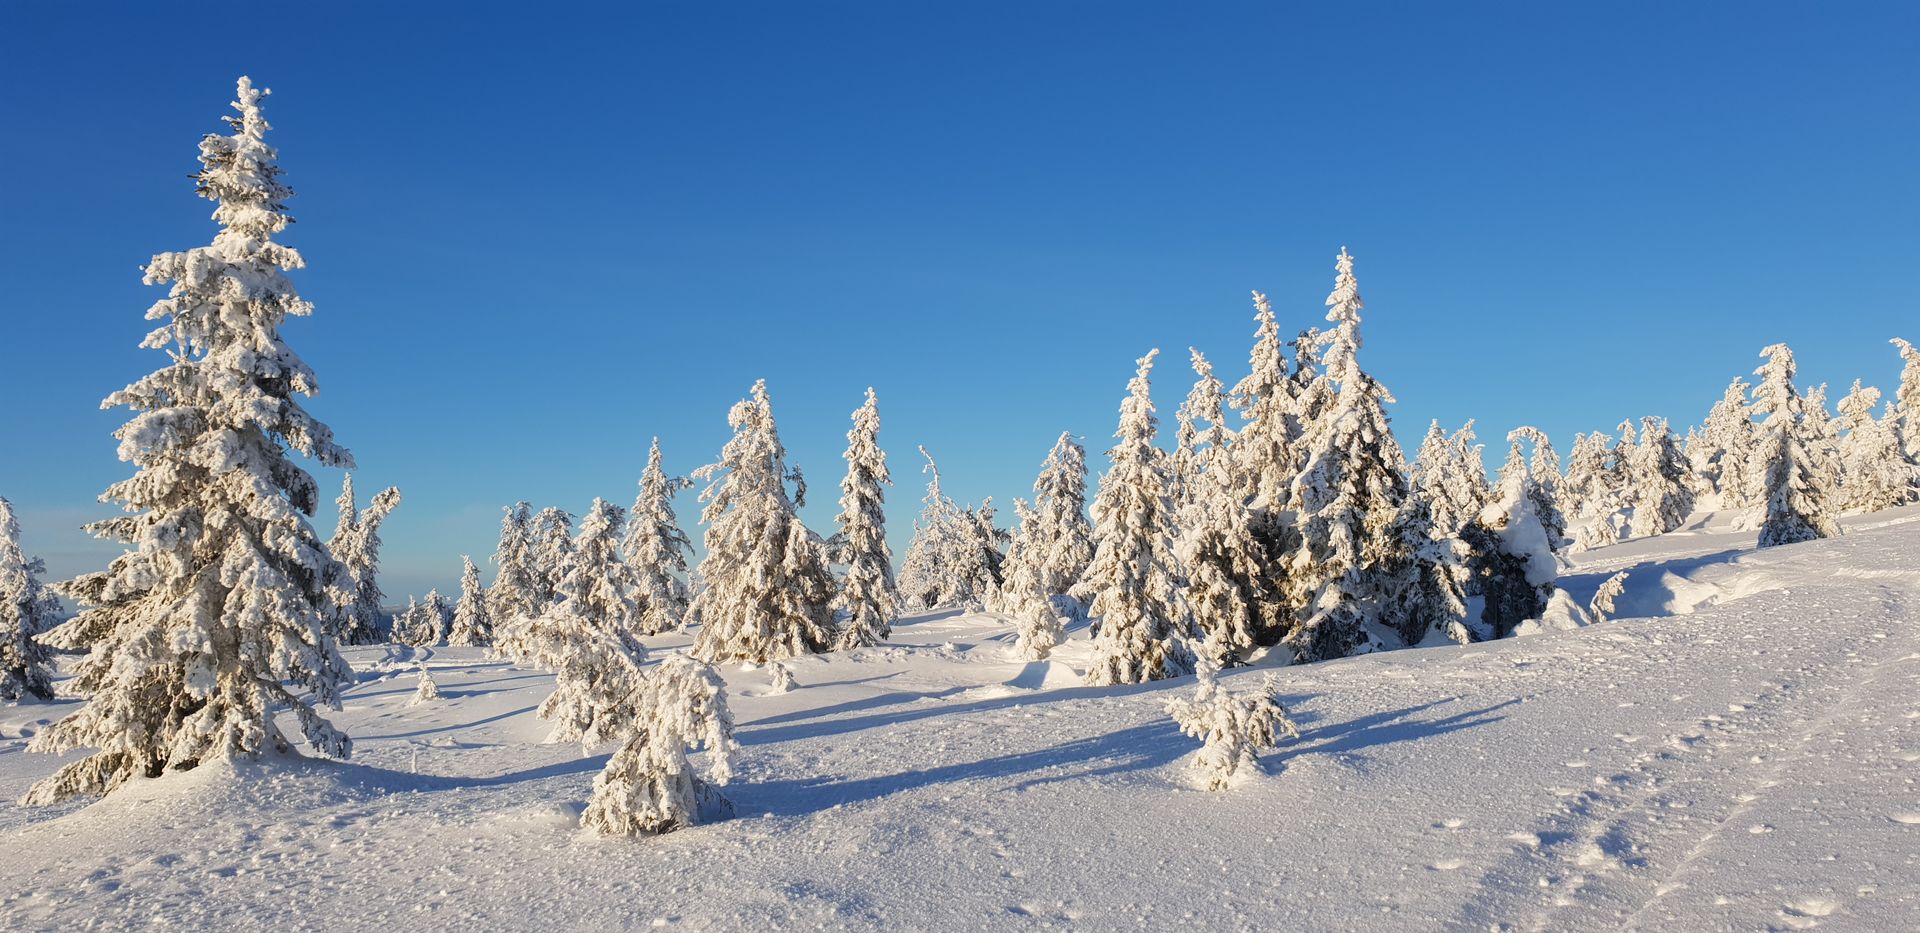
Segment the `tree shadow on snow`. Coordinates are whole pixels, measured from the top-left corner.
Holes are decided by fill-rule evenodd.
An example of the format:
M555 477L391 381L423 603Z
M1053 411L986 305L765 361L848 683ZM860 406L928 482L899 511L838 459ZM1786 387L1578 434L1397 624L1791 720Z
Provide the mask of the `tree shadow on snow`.
M931 703L901 712L831 719L824 718L839 713L939 699L973 690L979 686L957 686L933 692L881 695L809 711L801 711L754 722L749 726L761 726L777 722L799 722L803 724L763 728L742 728L738 738L743 747L843 734L876 727L891 726L939 715L962 714L1077 699L1118 697L1176 689L1191 689L1194 681L1189 676L1121 686L1078 686L993 697L957 704Z

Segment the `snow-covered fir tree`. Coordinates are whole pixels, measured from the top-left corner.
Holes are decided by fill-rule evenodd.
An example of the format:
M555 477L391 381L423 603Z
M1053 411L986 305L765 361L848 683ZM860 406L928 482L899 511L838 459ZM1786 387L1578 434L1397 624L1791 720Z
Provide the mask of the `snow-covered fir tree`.
M964 545L955 563L955 574L965 595L960 604L982 607L998 601L1004 574L1005 557L1001 548L1008 535L996 526L994 520L996 512L990 496L977 508L962 509L961 537Z
M1667 533L1680 527L1693 510L1695 503L1689 465L1664 419L1643 418L1640 442L1633 450L1628 468L1630 486L1627 497L1632 509L1630 532L1636 538Z
M769 693L777 695L789 693L797 686L797 682L792 672L790 664L780 661L773 661L767 667L769 682Z
M388 631L388 638L391 643L397 645L416 645L426 643L419 640L422 627L421 609L417 597L409 595L406 607L393 615Z
M357 512L352 473L347 473L343 482L343 490L336 502L340 510L339 523L329 545L330 551L346 570L348 584L352 591L351 601L341 608L337 640L345 644L369 644L379 642L384 595L377 582L380 542L379 528L402 500L398 487L390 487L377 494L367 508Z
M1754 456L1756 433L1747 405L1747 396L1751 386L1742 378L1736 376L1729 384L1722 398L1712 406L1701 428L1698 443L1689 447L1688 453L1692 468L1710 490L1720 496L1720 507L1724 509L1748 508L1756 495L1749 465Z
M581 818L582 826L606 835L659 834L726 816L732 808L716 788L730 780L735 749L733 718L726 704L725 685L712 668L681 655L673 655L644 677L619 716L603 717L584 739L593 746L612 739L621 743L595 781L593 793ZM687 755L690 749L705 748L705 769L694 768Z
M1033 486L1033 521L1023 524L1028 537L1027 551L1033 564L1036 591L1049 596L1066 596L1083 574L1093 557L1093 529L1086 513L1087 472L1085 450L1069 432L1062 432L1045 460Z
M1274 749L1282 738L1299 738L1299 732L1279 700L1278 676L1268 673L1257 689L1235 693L1220 686L1210 665L1202 664L1196 673L1198 683L1192 700L1178 697L1168 700L1165 709L1184 734L1203 741L1203 746L1189 762L1211 792L1228 789L1246 776L1258 772L1257 754Z
M889 635L898 600L892 569L892 553L885 539L884 486L892 485L885 455L878 442L880 419L875 392L869 387L864 404L852 414L853 427L847 434L848 446L843 456L848 468L842 481L836 540L840 547L839 562L847 567L834 604L844 614L837 646L847 648L881 644Z
M1898 350L1904 362L1897 390L1892 401L1892 426L1909 459L1920 463L1920 349L1903 339L1895 337L1890 341Z
M415 693L408 705L416 705L440 699L441 695L437 684L433 679L426 665L422 662L418 667L418 685Z
M733 406L728 419L735 433L716 461L695 474L710 481L702 495L707 555L699 567L706 586L693 601L689 615L702 626L694 646L694 655L712 663L733 660L755 663L826 650L834 638L832 601L835 589L820 540L803 525L796 511L805 492L796 471L788 469L764 381L758 381L749 397ZM788 495L787 482L796 482L795 496Z
M1336 325L1324 335L1324 377L1335 387L1332 404L1311 435L1314 441L1289 500L1297 504L1300 542L1286 558L1283 597L1296 613L1297 623L1282 640L1302 662L1341 657L1377 646L1368 624L1381 621L1396 629L1400 621L1380 619L1391 564L1405 557L1401 538L1388 532L1407 495L1403 453L1393 437L1385 407L1395 399L1357 365L1362 303L1346 249L1337 257L1335 286L1327 300L1328 320Z
M1802 434L1806 441L1817 478L1816 482L1828 493L1829 502L1837 506L1844 498L1842 488L1844 477L1839 452L1839 440L1835 419L1827 408L1827 387L1824 383L1810 389L1803 398Z
M1157 422L1149 392L1151 370L1157 349L1142 357L1121 408L1116 446L1109 451L1110 470L1102 477L1092 510L1095 530L1093 558L1073 592L1100 621L1085 679L1091 685L1135 683L1189 674L1195 662L1192 615L1184 597L1182 575L1176 554L1172 491L1165 453L1156 446Z
M1577 434L1568 456L1565 475L1561 484L1563 508L1571 523L1577 527L1593 519L1607 507L1606 496L1611 484L1608 471L1610 455L1608 448L1609 434L1597 432Z
M1264 553L1239 492L1242 487L1232 458L1223 456L1215 458L1187 482L1188 502L1179 510L1176 555L1187 581L1186 598L1202 641L1201 652L1205 660L1220 667L1242 663L1256 647L1265 619L1276 612L1277 595L1272 591L1264 565Z
M580 530L570 546L566 572L556 589L556 601L535 620L536 640L547 638L565 642L577 637L567 629L584 626L601 633L634 633L639 609L634 600L636 582L632 569L620 555L619 546L626 522L623 509L596 497L580 523ZM553 665L554 652L545 650L544 655Z
M434 587L423 600L420 609L421 615L420 628L413 644L420 646L432 646L444 643L449 628L452 612L449 604L443 595Z
M1437 421L1433 422L1419 450L1409 475L1410 487L1419 491L1428 501L1436 537L1452 538L1484 508L1489 494L1480 444L1475 444L1474 422L1470 420L1450 436L1443 433Z
M522 501L503 509L500 538L492 560L497 568L497 574L486 595L488 613L494 629L494 650L500 656L522 663L531 661L533 652L529 632L529 624L546 606L541 600L541 586L532 533L531 505Z
M478 569L470 556L463 555L463 569L460 594L454 608L448 643L461 646L487 646L493 644L493 627L488 611L485 591L481 583Z
M128 513L88 526L94 534L130 546L103 571L82 576L63 587L81 612L41 637L55 649L85 651L65 689L88 699L83 707L36 735L31 748L53 754L92 747L28 791L25 802L41 804L110 791L130 779L291 746L275 722L289 711L313 749L344 758L351 742L316 710L339 705L340 692L353 677L334 640L335 608L346 601L345 573L308 522L320 500L316 483L288 454L289 447L325 466L351 468L353 458L297 400L317 392L317 378L279 335L284 319L312 312L284 273L304 265L299 253L272 240L290 221L283 204L293 193L282 181L260 106L265 92L242 77L228 136L210 134L201 141L197 193L217 204L213 217L221 229L208 247L156 255L144 270L147 284L172 283L168 295L150 308L147 318L162 322L141 345L168 351L168 365L106 398L105 406L127 406L137 414L118 431L119 454L138 471L102 494Z
M36 638L57 624L60 608L56 595L40 581L45 566L39 558L28 559L21 546L21 531L10 501L0 496L0 700L17 701L28 698L51 699L54 695L51 680L51 651Z
M1227 401L1223 383L1215 376L1211 362L1196 348L1189 348L1191 364L1197 379L1178 411L1177 445L1172 467L1180 491L1182 506L1193 500L1192 484L1213 462L1226 458L1233 433L1226 421Z
M1289 375L1276 320L1266 295L1254 291L1256 340L1250 355L1250 372L1233 390L1231 405L1241 413L1245 423L1236 433L1232 453L1238 460L1238 474L1246 485L1242 495L1256 511L1282 511L1289 506L1287 499L1302 462L1298 446L1301 430L1297 402L1298 384Z
M637 624L639 633L651 635L682 628L691 596L684 580L689 571L687 558L692 543L679 525L671 498L692 483L685 478L665 474L657 436L652 442L636 500L629 516L624 547L635 581L635 598L640 608Z
M1462 533L1483 605L1480 627L1489 638L1507 637L1523 621L1540 618L1555 590L1560 565L1558 541L1548 519L1541 514L1543 495L1527 461L1522 456L1522 443L1545 437L1537 429L1521 428L1509 433L1510 450L1494 499Z
M914 535L903 561L897 584L898 591L905 604L917 610L961 604L974 598L959 565L968 553L970 535L965 512L942 491L937 462L922 445L919 450L927 462L923 469L930 477L921 512L914 525Z
M536 611L540 611L558 598L560 585L570 571L573 558L573 526L575 518L572 514L556 507L545 507L535 516L532 523L533 550L536 591Z
M1875 418L1873 412L1881 394L1877 388L1864 388L1856 381L1853 389L1840 404L1841 418L1845 431L1840 443L1840 454L1845 482L1842 488L1842 503L1845 511L1856 513L1872 512L1920 501L1920 469L1901 447L1894 424L1896 415L1890 402L1885 418Z
M1766 362L1754 372L1760 379L1753 391L1752 413L1760 420L1761 504L1746 525L1759 528L1759 547L1801 542L1840 534L1830 514L1830 489L1825 487L1809 441L1805 403L1792 383L1797 369L1792 352L1785 344L1773 344L1760 351Z
M1469 620L1465 592L1471 576L1465 547L1455 535L1441 535L1433 519L1432 499L1424 487L1412 487L1387 531L1391 546L1384 550L1390 556L1377 571L1383 579L1379 617L1393 625L1407 645L1418 645L1437 638L1463 644L1487 637L1477 620Z

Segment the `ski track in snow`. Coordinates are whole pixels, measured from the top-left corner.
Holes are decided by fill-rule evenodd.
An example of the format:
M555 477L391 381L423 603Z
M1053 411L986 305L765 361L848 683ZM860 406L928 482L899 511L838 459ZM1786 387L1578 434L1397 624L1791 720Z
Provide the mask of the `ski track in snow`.
M1262 760L1265 774L1225 794L1192 789L1183 765L1194 748L1160 709L1193 678L1111 689L1078 686L1088 636L1078 629L1051 663L1007 661L1012 626L998 616L939 613L906 621L888 646L791 661L798 688L773 696L765 671L725 670L743 747L731 820L651 839L596 839L574 825L604 756L543 742L549 727L532 715L552 680L463 649L351 649L360 677L335 720L356 736L354 759L215 766L135 784L97 804L32 810L0 804L0 918L10 930L169 926L332 930L414 926L502 929L670 926L694 929L1220 928L1900 930L1920 925L1920 506L1849 520L1847 537L1762 551L1718 525L1581 554L1565 585L1582 602L1614 570L1630 570L1620 621L1486 644L1411 650L1281 670L1283 697L1303 735ZM0 795L12 800L58 762L23 750L32 732L73 707L65 701L0 710ZM419 662L429 666L444 698L411 707ZM1257 684L1262 670L1224 673L1229 689ZM673 636L651 640L657 655L689 643Z

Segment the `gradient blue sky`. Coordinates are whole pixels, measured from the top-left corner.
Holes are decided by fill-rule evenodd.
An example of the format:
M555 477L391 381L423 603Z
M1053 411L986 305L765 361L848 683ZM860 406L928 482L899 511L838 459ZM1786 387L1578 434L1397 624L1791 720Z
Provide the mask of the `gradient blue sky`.
M407 497L386 531L389 596L455 585L460 553L490 554L501 504L523 498L580 512L595 494L626 504L654 434L676 472L707 462L726 438L725 410L764 376L789 450L817 490L805 517L829 528L848 414L875 385L897 480L889 516L900 549L923 486L913 445L927 443L959 500L1020 495L1059 430L1105 448L1135 356L1163 347L1155 394L1167 419L1189 384L1184 348L1200 346L1231 383L1246 367L1252 288L1269 292L1288 332L1319 322L1337 247L1352 248L1368 306L1362 363L1399 396L1395 426L1413 444L1430 420L1480 419L1484 438L1535 422L1564 450L1573 433L1651 413L1691 423L1770 341L1790 341L1809 381L1893 383L1892 334L1919 339L1920 16L1913 4L1615 3L1412 4L902 3L213 5L11 3L0 5L0 260L7 351L0 366L0 491L20 507L28 544L62 576L99 566L114 550L77 532L102 487L126 474L109 436L126 412L96 410L99 399L162 362L136 346L158 290L141 286L139 267L154 252L205 244L213 228L187 177L242 72L277 91L268 105L299 222L285 237L311 264L296 280L318 313L285 329L323 380L314 408L359 457L363 490L398 483Z

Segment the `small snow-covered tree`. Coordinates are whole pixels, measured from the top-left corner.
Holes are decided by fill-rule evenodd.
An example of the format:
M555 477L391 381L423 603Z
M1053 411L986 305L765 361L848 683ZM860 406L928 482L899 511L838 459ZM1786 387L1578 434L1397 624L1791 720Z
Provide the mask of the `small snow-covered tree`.
M787 663L780 661L774 661L767 666L770 694L785 694L793 690L798 685L790 667Z
M567 573L555 593L560 599L577 603L577 608L596 628L607 631L636 631L639 608L633 597L638 585L632 569L622 557L619 548L625 527L625 513L620 507L596 497L583 518L571 548L572 557Z
M904 559L896 588L906 604L915 609L928 609L965 603L975 597L967 585L971 577L963 574L962 563L969 555L971 536L966 513L942 491L937 463L922 445L919 449L927 462L923 469L930 477L921 513L914 525L914 535Z
M1624 592L1628 571L1621 571L1608 578L1597 590L1589 605L1588 611L1594 622L1603 622L1611 618L1615 610L1615 602Z
M532 535L530 503L523 501L504 508L498 547L492 559L498 569L494 582L486 594L487 610L494 629L494 651L500 656L523 663L531 660L533 651L529 638L529 624L546 606L541 600L541 586Z
M573 559L574 515L556 507L545 507L533 519L533 550L536 592L535 604L537 612L558 598L560 585L570 572Z
M1063 432L1049 453L1034 484L1033 519L1028 528L1028 548L1034 567L1036 591L1049 596L1065 596L1084 573L1093 556L1093 530L1086 513L1087 472L1084 448L1067 432Z
M693 601L689 615L702 626L693 649L696 656L711 662L734 660L756 663L825 650L832 644L834 587L821 542L802 523L796 511L805 490L797 471L788 469L764 381L755 382L750 398L735 404L728 417L735 433L716 461L695 474L711 482L702 495L707 555L699 567L706 586ZM786 483L796 482L796 494L789 498Z
M1258 689L1232 693L1219 684L1210 665L1202 664L1196 673L1198 682L1192 700L1178 697L1168 700L1165 710L1185 735L1202 740L1204 746L1193 756L1189 766L1201 776L1210 792L1230 789L1243 775L1258 772L1257 753L1274 749L1282 738L1299 738L1298 730L1278 698L1279 684L1277 676L1269 672Z
M1190 359L1197 378L1178 413L1177 445L1171 467L1181 494L1181 506L1193 501L1196 478L1214 463L1227 457L1233 433L1226 423L1226 397L1223 384L1214 374L1212 364L1198 349L1190 347Z
M1760 351L1766 362L1754 372L1761 379L1754 389L1753 413L1761 419L1762 505L1748 521L1748 526L1758 526L1760 548L1834 536L1841 532L1829 514L1830 489L1824 486L1807 434L1804 401L1793 385L1796 368L1792 352L1785 344L1774 344Z
M1420 491L1428 501L1436 537L1452 538L1484 508L1488 497L1488 487L1482 455L1483 448L1475 443L1474 422L1470 420L1450 436L1443 433L1437 421L1432 423L1409 474L1410 486Z
M481 584L478 570L470 556L463 555L463 569L460 594L455 605L448 640L449 645L474 646L486 646L493 644L493 627L488 611L485 591Z
M315 707L335 707L352 674L333 637L346 574L308 522L320 498L314 479L288 456L288 447L326 466L351 468L353 458L297 400L318 391L314 373L280 337L285 318L312 312L284 273L304 265L298 252L272 240L290 221L283 204L293 193L282 183L260 105L266 92L240 78L230 136L208 135L201 142L198 194L213 201L220 230L209 247L156 255L144 270L147 284L171 283L169 294L146 313L161 323L141 345L168 351L169 364L106 398L105 406L127 406L137 414L117 432L121 459L133 462L138 473L102 494L129 513L88 526L93 533L131 546L104 570L70 581L63 591L82 606L78 615L41 636L54 649L87 651L64 688L88 699L83 707L36 735L30 748L49 754L94 747L30 789L24 801L36 805L111 791L130 779L290 746L276 723L280 712L291 712L312 748L344 758L351 744Z
M343 482L343 490L336 502L340 509L339 523L328 548L346 570L346 585L351 586L352 598L341 610L338 639L344 644L370 644L379 641L384 595L377 582L380 543L379 528L402 500L398 487L390 487L377 494L366 509L357 512L352 474L347 473Z
M1535 429L1521 428L1509 433L1510 451L1495 498L1463 532L1462 538L1471 551L1471 562L1483 604L1481 625L1488 638L1506 637L1523 621L1540 618L1556 588L1559 571L1558 539L1541 511L1543 496L1527 462L1521 456L1521 442L1545 436Z
M418 633L421 627L421 609L417 598L409 594L407 606L393 615L388 631L389 642L396 645L418 645L424 642L417 640L421 637Z
M1164 452L1154 445L1158 426L1149 392L1149 377L1157 349L1142 357L1121 408L1116 446L1109 451L1111 469L1102 477L1093 506L1095 555L1072 594L1088 603L1090 612L1101 620L1085 679L1092 685L1127 684L1184 675L1194 668L1192 615L1183 594L1182 577L1176 553L1172 493Z
M1611 484L1608 473L1609 453L1607 444L1610 438L1605 432L1596 431L1590 434L1577 434L1567 461L1566 473L1561 485L1563 506L1568 517L1577 525L1591 520L1607 508L1606 495Z
M594 792L581 818L584 827L606 835L660 834L729 814L732 806L716 790L730 779L734 752L733 719L726 702L724 683L710 667L679 654L667 658L643 678L621 717L605 717L586 738L596 745L609 738L622 742L594 783ZM705 747L706 768L697 770L688 759L688 750Z
M418 685L415 693L408 705L416 705L440 699L441 695L437 684L433 679L426 665L422 662L418 667Z
M847 614L839 633L839 647L847 648L881 644L893 631L893 615L900 597L893 585L893 549L887 548L887 486L893 486L893 476L887 472L887 452L879 448L879 400L868 387L865 403L852 413L852 430L847 431L847 452L840 456L847 461L847 476L841 479L841 510L837 519L840 563L848 567L835 596L835 608Z
M1000 545L1009 535L994 524L995 510L990 496L979 507L962 510L961 536L962 548L955 563L956 573L965 596L960 602L978 607L997 602L1003 580L1005 558Z
M1401 538L1388 532L1407 495L1404 456L1392 434L1385 406L1395 399L1357 365L1362 303L1352 269L1352 258L1343 247L1337 259L1336 284L1327 299L1328 320L1336 324L1323 339L1324 378L1335 387L1332 405L1318 423L1305 467L1295 481L1290 500L1298 506L1299 543L1286 558L1283 597L1296 613L1298 622L1283 640L1301 662L1343 657L1375 647L1369 623L1378 621L1391 564L1404 557Z
M1667 533L1681 527L1694 508L1694 493L1690 478L1690 468L1664 419L1643 418L1640 442L1633 450L1628 468L1629 483L1627 498L1632 508L1631 534L1636 538Z
M420 646L433 646L444 642L449 626L451 615L451 609L445 597L434 587L421 603L421 618L418 639L413 644Z
M684 477L668 477L663 468L658 437L652 440L647 465L639 482L640 489L628 519L625 551L635 579L635 598L641 609L636 624L640 633L651 635L682 628L691 596L684 579L689 573L687 558L692 543L678 523L671 498L692 483Z
M17 701L28 698L51 699L54 695L51 679L51 652L36 638L56 625L60 609L56 595L42 584L43 561L26 557L20 542L20 528L10 501L0 496L0 700Z

